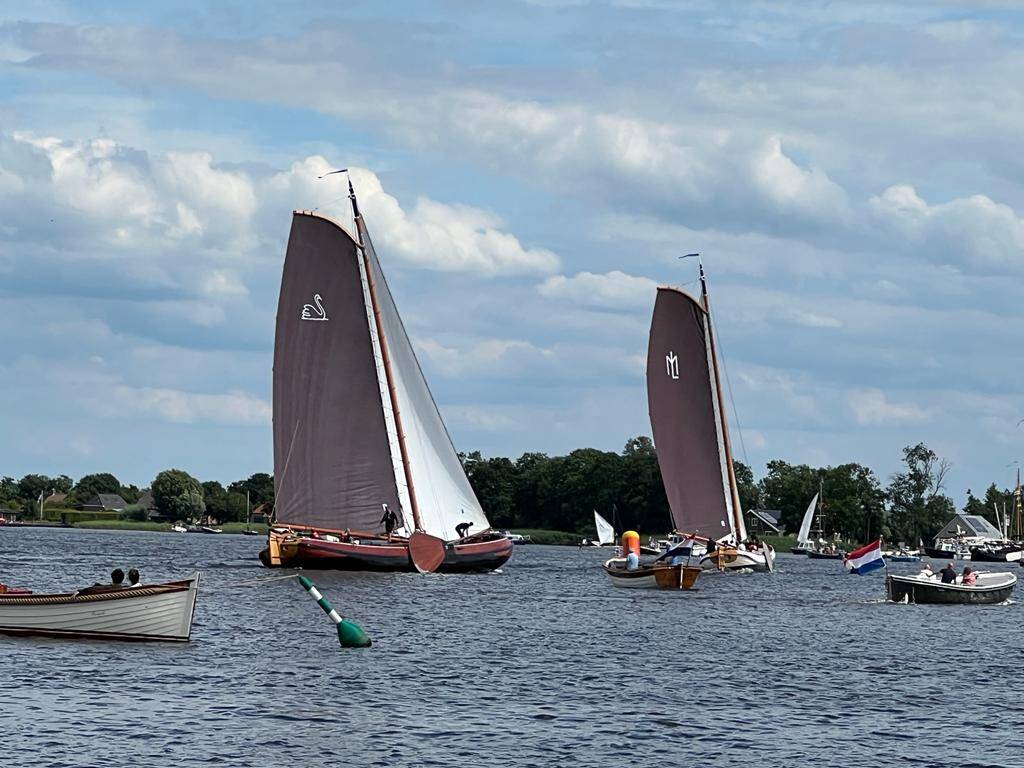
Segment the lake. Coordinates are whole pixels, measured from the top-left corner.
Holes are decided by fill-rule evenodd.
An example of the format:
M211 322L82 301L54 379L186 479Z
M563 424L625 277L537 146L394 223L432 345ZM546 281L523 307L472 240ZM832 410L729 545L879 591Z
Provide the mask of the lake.
M294 579L242 587L239 583L282 574L258 565L262 537L0 528L0 581L48 592L107 580L110 569L138 567L147 583L203 572L191 644L87 642L0 637L4 674L0 713L4 766L361 766L739 766L1016 766L1020 760L1024 715L1017 683L1021 658L1020 606L902 606L884 602L883 572L848 577L839 563L779 554L776 573L703 575L694 593L628 592L610 586L599 566L610 550L524 546L500 573L481 575L366 574L304 571L342 614L360 623L375 641L372 649L341 650L332 624Z

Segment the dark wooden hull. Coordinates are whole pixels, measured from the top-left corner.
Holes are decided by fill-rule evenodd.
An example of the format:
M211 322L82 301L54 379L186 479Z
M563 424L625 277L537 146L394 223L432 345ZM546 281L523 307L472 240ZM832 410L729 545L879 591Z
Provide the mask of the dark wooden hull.
M921 604L993 604L1002 603L1010 597L1016 584L1015 580L1003 585L966 587L959 585L944 584L908 577L890 576L886 580L887 592L890 600L894 602L905 602Z
M981 547L971 547L970 552L972 562L996 562L1001 563L1021 561L1020 553L1024 548L1018 545L1009 546L992 549Z
M399 539L390 542L383 538L330 541L322 538L300 537L283 546L281 566L329 570L397 572L416 572L410 557L407 541ZM464 543L445 543L444 560L437 571L443 573L466 573L491 571L502 566L512 555L513 543L507 538L498 537ZM259 556L264 565L270 566L269 551L264 549Z

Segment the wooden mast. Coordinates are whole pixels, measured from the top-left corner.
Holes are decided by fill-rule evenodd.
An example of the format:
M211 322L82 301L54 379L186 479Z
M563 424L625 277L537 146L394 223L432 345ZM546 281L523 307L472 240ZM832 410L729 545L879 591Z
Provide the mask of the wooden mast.
M730 440L724 401L720 380L709 297L703 265L699 260L699 268L701 287L701 298L703 306L708 316L708 325L709 341L716 393L722 428L723 444L726 456L727 467L733 510L733 523L738 545L741 530L745 530L741 518L742 513L739 500L738 491L733 464Z
M359 225L361 218L351 179L349 179L350 198L356 225L356 234L361 251L374 318L392 410L394 416L401 458L408 491L415 529L423 531L417 499L414 488L405 435L402 423L387 342L384 332L381 316L376 294L376 287L371 267Z

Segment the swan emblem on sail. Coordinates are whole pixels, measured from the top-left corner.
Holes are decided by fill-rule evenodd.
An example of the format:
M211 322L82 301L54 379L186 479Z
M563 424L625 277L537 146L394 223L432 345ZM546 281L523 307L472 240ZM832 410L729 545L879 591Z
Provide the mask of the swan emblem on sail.
M317 321L324 321L328 320L325 310L322 303L322 298L320 294L315 294L313 304L304 304L301 317L302 320Z

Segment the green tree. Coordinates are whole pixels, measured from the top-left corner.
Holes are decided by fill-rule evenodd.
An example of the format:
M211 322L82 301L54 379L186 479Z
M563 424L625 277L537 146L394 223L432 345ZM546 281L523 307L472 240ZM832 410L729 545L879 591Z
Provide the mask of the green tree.
M78 503L84 503L89 501L98 494L120 494L122 487L117 478L109 473L98 473L82 476L75 485L72 491L73 500Z
M760 487L755 482L752 469L742 462L733 460L733 468L740 500L741 508L745 511L761 508Z
M54 487L54 480L48 476L36 474L28 474L19 480L17 486L17 496L24 502L28 502L37 505L39 496L44 496L49 495L50 489Z
M239 493L244 497L249 492L250 504L254 507L260 504L272 504L274 500L274 478L268 473L255 473L246 479L233 482L227 487L229 492Z
M198 481L186 472L176 469L161 471L153 481L151 488L156 509L165 517L184 520L200 517L205 511L202 487Z
M956 512L955 506L950 498L942 494L945 479L950 467L949 463L923 444L904 448L904 460L906 471L892 476L887 491L890 509L889 520L892 535L905 542L915 542L921 539L930 539Z
M461 457L469 480L483 508L494 527L505 528L516 525L514 500L515 466L508 458L484 459L478 450Z
M760 482L760 498L765 508L779 510L780 520L787 531L797 531L807 506L813 497L819 490L819 483L822 477L821 472L806 465L793 465L781 460L773 460L766 463L767 472Z

